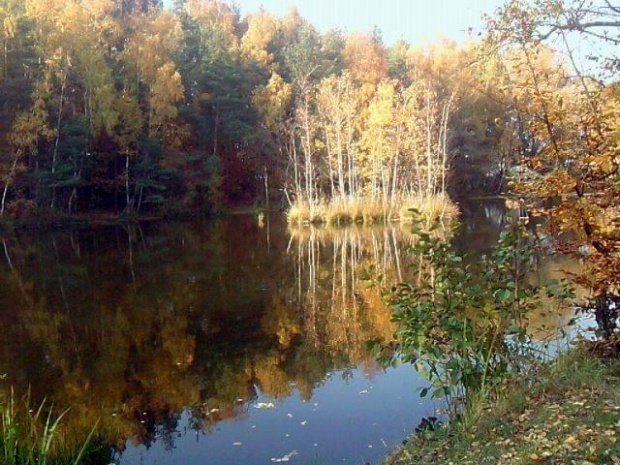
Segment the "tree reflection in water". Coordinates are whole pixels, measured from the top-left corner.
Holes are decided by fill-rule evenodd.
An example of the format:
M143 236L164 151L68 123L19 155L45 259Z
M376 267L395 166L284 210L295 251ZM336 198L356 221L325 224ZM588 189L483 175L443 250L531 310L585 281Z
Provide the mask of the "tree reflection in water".
M62 424L70 441L80 442L98 419L101 440L120 451L129 443L149 445L157 438L172 449L183 410L190 412L189 428L209 433L223 420L246 416L259 393L274 399L286 398L296 392L306 401L336 371L345 378L351 367L362 367L369 376L382 370L366 349L367 340L391 338L394 331L390 311L386 308L379 287L370 285L371 278L379 276L388 284L410 278L410 257L405 251L417 241L406 227L352 227L338 230L310 228L287 231L283 220L268 216L263 226L250 217L238 217L211 223L147 224L92 230L71 230L51 233L17 232L0 235L4 260L0 281L0 318L4 333L0 343L0 372L8 375L0 384L1 395L8 396L12 385L19 394L30 390L33 401L46 398L60 410L72 408ZM464 228L454 240L457 247L481 235L496 237L500 230L494 209L490 215L470 219L478 224L475 229Z

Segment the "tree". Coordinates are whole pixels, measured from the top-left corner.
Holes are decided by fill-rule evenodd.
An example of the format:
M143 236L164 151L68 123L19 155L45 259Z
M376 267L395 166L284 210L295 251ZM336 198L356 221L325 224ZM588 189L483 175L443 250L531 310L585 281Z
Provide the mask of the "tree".
M38 157L37 146L40 138L50 139L54 135L54 131L48 127L45 121L47 116L45 105L42 99L37 99L33 112L19 115L15 120L12 129L9 141L11 145L13 154L9 169L5 169L5 175L3 181L3 187L2 198L0 206L0 217L4 216L6 209L7 195L11 184L15 184L15 178L18 172L18 165L24 157Z
M535 174L518 183L517 190L534 204L547 220L550 231L556 234L568 232L576 236L563 251L586 260L585 272L575 278L593 291L597 319L610 321L610 304L618 290L620 263L620 238L617 233L620 208L618 186L620 160L617 145L618 109L618 95L614 84L607 84L598 77L607 73L613 83L617 78L617 62L615 57L595 53L593 57L602 67L591 66L589 73L584 71L573 48L573 36L595 39L601 44L617 44L620 38L620 11L608 2L597 4L575 1L537 1L531 4L516 0L512 0L499 10L494 18L489 20L489 37L511 60L512 92L519 104L520 117L528 127L526 145L530 149L523 152L522 164ZM546 43L553 43L560 47L565 64L560 67L554 66ZM604 46L592 50L604 51Z
M353 79L362 87L362 94L369 95L376 86L388 76L388 68L387 53L383 45L379 31L375 30L370 34L365 34L355 33L349 36L343 53L345 66L352 74Z
M273 52L274 44L278 31L278 21L270 14L261 10L259 13L251 14L247 17L247 30L243 36L241 42L242 53L246 59L254 60L263 67L274 71L278 71L274 63L274 56Z

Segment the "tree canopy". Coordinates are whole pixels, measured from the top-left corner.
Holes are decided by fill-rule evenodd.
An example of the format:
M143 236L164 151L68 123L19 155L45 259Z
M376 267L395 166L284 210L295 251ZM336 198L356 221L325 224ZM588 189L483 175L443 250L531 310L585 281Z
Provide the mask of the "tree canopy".
M390 197L394 188L427 189L429 172L433 183L440 178L457 192L498 190L503 165L495 150L500 136L495 121L502 116L490 72L476 60L482 44L455 45L444 41L427 50L401 42L386 47L378 30L347 35L340 31L319 32L294 9L279 19L265 10L242 16L232 3L221 0L178 0L170 11L154 0L28 0L0 0L0 33L0 182L2 189L1 215L26 220L40 216L101 211L130 214L149 212L176 214L204 214L221 206L245 205L259 202L285 205L285 198L334 191L351 194L363 190ZM446 158L447 166L458 166L459 178L435 165L432 157ZM416 165L415 174L402 169L409 163ZM430 144L423 132L433 131ZM425 188L415 179L426 179ZM450 113L442 114L450 102ZM482 92L470 92L473 85Z

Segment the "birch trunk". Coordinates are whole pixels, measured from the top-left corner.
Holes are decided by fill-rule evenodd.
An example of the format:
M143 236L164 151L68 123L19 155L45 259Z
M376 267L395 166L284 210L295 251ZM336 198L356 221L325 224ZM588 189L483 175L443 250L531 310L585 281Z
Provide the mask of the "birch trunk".
M10 172L7 175L5 182L0 209L0 217L3 217L5 212L6 200L9 187L11 181L15 173L17 164L20 156L19 151L16 154L12 164Z
M64 73L61 83L61 90L59 106L57 117L56 131L56 135L52 159L52 165L51 169L52 175L52 181L55 185L55 176L57 164L57 158L60 139L60 131L62 119L62 115L64 104L64 98L66 79L66 73ZM52 198L50 208L53 210L55 206L56 194L56 188L54 185L52 193Z

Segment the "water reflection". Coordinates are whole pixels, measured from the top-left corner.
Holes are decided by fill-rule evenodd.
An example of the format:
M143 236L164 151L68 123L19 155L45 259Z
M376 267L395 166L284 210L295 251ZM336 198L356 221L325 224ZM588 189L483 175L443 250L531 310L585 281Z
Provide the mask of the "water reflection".
M0 385L2 395L7 396L12 385L19 394L30 390L33 400L46 398L60 409L72 407L63 425L69 436L79 442L98 419L101 438L126 463L204 463L206 457L216 463L265 463L295 450L290 462L307 463L316 457L323 462L376 460L414 429L422 418L433 414L434 406L428 399L421 404L415 390L425 384L409 366L383 371L365 350L368 339L391 339L394 329L378 288L367 285L369 278L381 275L386 283L412 278L406 249L417 240L406 227L288 230L280 217L266 218L263 225L251 217L237 217L208 224L145 224L126 227L44 233L21 232L1 235L4 268L0 276L0 319L4 332L0 344L0 372L8 375ZM506 220L500 203L463 205L463 227L454 239L454 245L476 253L494 244ZM273 403L276 409L256 409L257 402Z
M289 230L290 239L287 249L295 265L295 284L284 300L294 303L303 319L304 337L315 349L346 353L348 361L355 364L361 363L374 364L368 357L365 343L372 339L390 339L395 329L391 321L391 314L383 299L381 288L409 278L410 262L413 258L406 253L407 249L415 245L417 239L408 226L371 227L353 226L341 229L327 228L295 228Z

